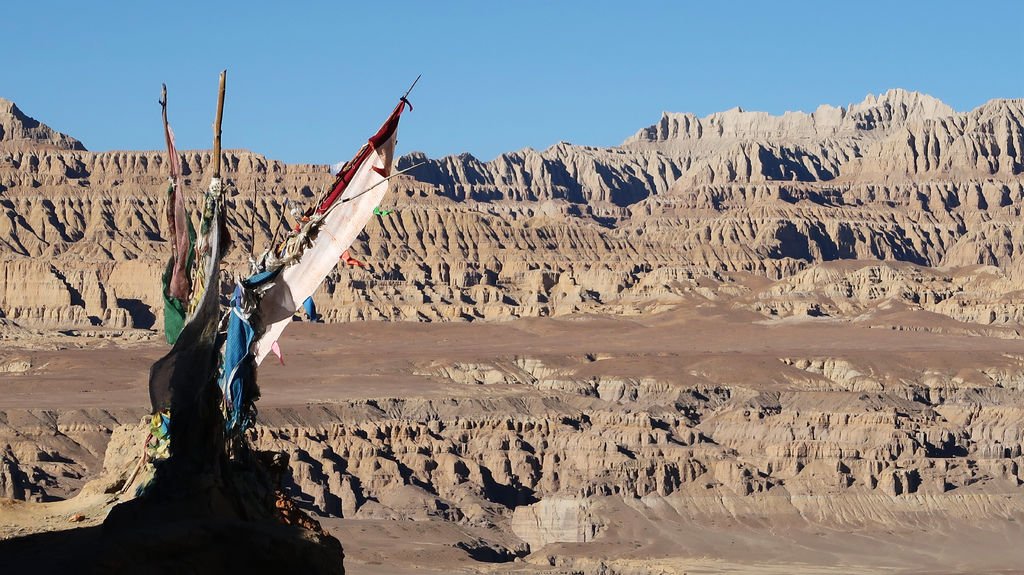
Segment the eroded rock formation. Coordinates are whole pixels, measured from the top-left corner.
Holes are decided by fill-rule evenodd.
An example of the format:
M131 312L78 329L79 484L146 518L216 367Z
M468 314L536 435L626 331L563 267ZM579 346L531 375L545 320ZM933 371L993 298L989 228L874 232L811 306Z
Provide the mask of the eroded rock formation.
M456 546L473 557L502 562L527 555L534 564L585 572L647 573L622 548L614 570L601 559L573 557L573 544L642 541L628 526L677 524L713 530L716 521L757 528L779 524L883 532L947 527L960 520L1008 525L1024 520L1020 412L1024 358L1011 344L1022 336L1021 286L1024 276L1022 101L999 99L962 114L927 96L895 90L851 106L775 116L736 109L702 118L671 113L614 149L570 145L508 153L486 163L464 154L434 160L410 153L399 167L426 162L396 182L388 216L375 219L352 249L367 269L337 268L316 298L326 322L368 319L428 321L573 315L540 350L519 339L496 352L466 352L484 344L478 339L403 345L400 366L361 354L370 367L306 368L317 386L339 378L372 388L342 399L312 388L261 409L254 444L290 454L290 495L319 516L363 520L440 521L463 528ZM17 406L32 400L28 382L58 381L57 351L77 338L101 348L117 333L117 345L151 336L130 329L159 329L160 297L154 283L170 250L162 223L166 177L161 152L87 152L76 142L0 104L0 338L18 345L0 351L0 379L18 392ZM119 408L5 409L0 415L0 497L45 502L118 488L139 449L141 408L121 400ZM227 151L234 271L243 271L251 244L261 251L290 217L283 202L310 198L331 179L325 166L286 165L246 151ZM639 316L616 324L614 341L597 340L589 312ZM186 152L184 167L193 188L208 177L209 153ZM822 330L779 350L777 330L793 325ZM401 393L378 391L378 381L402 381ZM750 325L766 331L738 342L731 340ZM320 362L338 352L325 348L306 352ZM691 334L725 344L707 350Z
M883 524L898 515L896 498L910 498L939 517L964 497L975 498L979 516L1024 511L1015 507L997 511L997 498L1018 492L1024 480L1024 435L1018 423L1024 390L1024 356L983 352L967 362L962 354L948 364L898 366L898 353L875 355L775 357L748 380L738 377L737 368L750 375L750 361L701 356L669 359L678 375L670 377L602 375L602 364L613 367L617 357L583 357L547 365L545 358L518 358L457 365L434 362L418 373L428 380L462 372L455 380L467 386L496 386L493 398L470 397L355 400L263 410L252 437L257 448L289 453L292 476L287 490L303 507L321 516L418 521L438 520L514 534L523 543L497 550L511 558L556 542L593 542L615 519L600 508L606 499L689 506L689 513L729 514L733 505L769 505L764 514L799 513L818 517L817 521ZM80 490L86 478L95 480L85 491L116 493L133 469L145 437L142 409L96 410L3 411L1 484L6 497L44 501L61 499ZM824 497L834 500L830 507L799 502ZM775 505L783 495L792 507Z
M467 154L433 160L415 152L401 159L399 168L425 163L397 180L388 206L397 212L373 221L352 250L369 268L337 269L316 298L326 322L360 319L433 320L561 315L576 312L632 313L669 306L710 281L729 283L741 272L778 280L834 259L899 261L948 270L980 265L992 266L1010 282L1022 279L1024 239L1020 210L1024 195L1024 101L996 100L962 114L929 96L893 89L845 108L823 106L811 114L795 112L777 116L735 109L701 118L687 114L667 114L614 149L559 143L544 151L526 149L483 162ZM160 299L152 284L169 250L162 219L167 177L162 152L85 152L77 141L44 127L5 102L0 111L3 134L0 167L0 318L26 328L159 327ZM228 204L236 247L230 262L240 272L253 243L260 252L289 217L283 200L301 204L331 180L326 166L286 165L243 150L225 152L226 175L236 190ZM185 151L183 169L193 190L209 175L209 153ZM1005 305L978 301L976 310L955 316L966 321L1008 317ZM970 271L937 272L938 282ZM934 289L956 290L952 283Z

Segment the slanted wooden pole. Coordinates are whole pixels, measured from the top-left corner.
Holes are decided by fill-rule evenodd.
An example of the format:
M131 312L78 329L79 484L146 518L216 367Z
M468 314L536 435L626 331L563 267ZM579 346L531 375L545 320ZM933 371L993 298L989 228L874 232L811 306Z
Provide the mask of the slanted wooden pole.
M421 77L421 74L417 76L417 77L407 91L403 96L402 99L403 99L407 98Z
M213 168L213 178L220 178L221 174L221 128L225 94L226 76L226 69L220 75L218 102L214 129Z

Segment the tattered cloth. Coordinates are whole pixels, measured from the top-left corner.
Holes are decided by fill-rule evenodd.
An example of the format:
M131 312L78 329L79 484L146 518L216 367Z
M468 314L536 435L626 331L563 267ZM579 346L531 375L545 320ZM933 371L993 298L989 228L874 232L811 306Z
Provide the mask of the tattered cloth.
M222 449L223 428L218 407L218 393L214 385L219 364L219 350L218 332L221 317L219 299L219 277L221 261L227 250L228 240L224 230L223 198L220 180L213 179L207 192L201 228L203 233L196 253L201 263L193 280L196 305L170 352L152 365L150 372L149 389L153 413L168 411L174 416L169 422L171 458L177 461L177 468L184 473L198 472L217 460L215 453Z
M316 311L316 307L312 296L309 296L303 303L304 312L305 311L310 322L317 322L319 318Z
M192 272L195 258L194 249L196 237L195 230L190 219L186 218L187 236L187 257L181 258L177 249L169 259L166 268L162 276L162 293L164 304L163 314L165 338L168 343L173 345L176 341L184 326L186 317L188 312L187 308L190 291L186 291L183 298L177 297L172 286L180 271L190 289L190 283L187 279ZM173 183L168 191L169 196L174 196Z
M262 290L257 314L264 330L254 344L255 361L258 365L267 355L304 300L313 294L331 271L337 266L339 257L347 250L370 219L388 189L388 179L391 173L398 123L407 102L403 99L378 131L342 169L332 187L319 202L305 212L300 231L290 236L276 256L278 260L269 265L282 270L271 286Z
M245 429L250 422L247 416L247 405L256 398L251 397L251 384L255 377L255 371L251 356L250 348L255 336L255 331L249 320L249 315L244 308L242 285L238 285L235 290L229 310L227 334L223 349L223 360L219 385L223 395L225 414L225 428L228 435Z

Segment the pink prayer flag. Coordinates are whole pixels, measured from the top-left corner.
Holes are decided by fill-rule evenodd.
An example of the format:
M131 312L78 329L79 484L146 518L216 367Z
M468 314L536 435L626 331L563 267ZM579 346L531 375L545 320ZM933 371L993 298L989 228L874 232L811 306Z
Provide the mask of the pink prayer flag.
M285 365L283 358L283 355L278 342L274 341L271 346L271 351L276 355L279 360L281 365Z

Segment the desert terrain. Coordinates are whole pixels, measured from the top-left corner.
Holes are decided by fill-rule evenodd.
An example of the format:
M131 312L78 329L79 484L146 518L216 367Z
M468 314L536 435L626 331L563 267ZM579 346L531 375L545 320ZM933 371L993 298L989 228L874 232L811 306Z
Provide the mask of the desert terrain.
M290 454L289 494L344 543L349 573L1010 573L1024 567L1022 465L1024 242L1024 101L996 100L963 114L924 94L894 90L849 106L775 116L736 109L704 117L670 113L613 149L571 145L507 153L487 163L467 155L433 159L409 153L398 167L427 162L396 181L390 215L374 219L351 251L367 268L338 267L316 299L326 324L293 323L283 339L284 365L266 361L258 374L262 395L254 445ZM149 366L164 353L158 279L170 249L162 231L166 173L161 152L87 152L83 144L28 117L10 102L0 101L0 508L0 557L59 570L93 551L101 523L142 452ZM288 165L241 150L226 152L234 248L229 261L238 272L288 215L282 201L309 198L330 179L326 166ZM185 152L186 173L196 187L208 176L209 152Z
M1017 339L969 335L925 312L897 314L902 331L887 316L853 325L825 318L767 320L712 303L696 302L679 310L642 318L579 316L481 324L359 323L293 326L287 363L261 369L260 425L253 435L258 447L287 451L292 457L292 493L345 543L351 573L437 572L640 573L727 572L944 572L1011 571L1024 560L1018 545L1024 511L1019 491L1024 358ZM113 494L104 494L130 471L144 437L145 372L165 348L159 340L126 345L89 340L4 351L6 365L31 366L6 378L0 409L9 462L4 478L8 496L51 503L10 503L5 510L5 536L99 524ZM67 521L77 512L87 516L79 525Z

